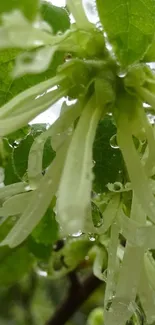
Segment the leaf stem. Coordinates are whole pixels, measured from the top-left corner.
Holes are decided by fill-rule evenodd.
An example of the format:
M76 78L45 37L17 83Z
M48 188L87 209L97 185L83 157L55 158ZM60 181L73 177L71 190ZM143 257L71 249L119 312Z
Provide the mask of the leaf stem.
M93 292L95 290L100 286L102 282L91 273L83 282L84 283L77 282L75 287L73 290L73 283L72 285L68 295L64 301L59 305L54 314L47 322L46 325L64 325L73 315L77 310L88 298Z

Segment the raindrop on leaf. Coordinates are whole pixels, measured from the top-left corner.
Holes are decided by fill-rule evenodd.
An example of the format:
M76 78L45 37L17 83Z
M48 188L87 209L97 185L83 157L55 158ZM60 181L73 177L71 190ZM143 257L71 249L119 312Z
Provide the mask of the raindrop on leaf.
M110 138L110 146L114 149L118 149L119 147L117 143L117 135L116 134L114 135Z

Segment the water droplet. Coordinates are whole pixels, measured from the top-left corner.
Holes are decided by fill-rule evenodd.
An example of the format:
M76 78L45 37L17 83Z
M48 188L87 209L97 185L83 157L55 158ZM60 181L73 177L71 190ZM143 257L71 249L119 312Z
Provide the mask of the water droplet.
M106 311L108 311L112 312L113 310L113 308L111 306L114 298L115 298L114 294L108 301L106 305Z
M64 247L65 243L66 242L62 239L58 240L53 246L53 250L56 252L60 250Z
M82 234L81 230L80 232L79 230L78 232L73 234L72 237L80 237Z
M124 188L123 187L122 183L118 182L115 182L114 185L114 190L116 191L120 191Z
M19 146L20 141L16 141L18 140L14 141L11 147L16 148Z
M107 186L110 191L115 192L121 192L123 190L123 186L122 183L118 182L114 182L116 183L108 183Z
M89 240L93 242L96 240L94 236L93 235L89 235Z
M14 148L12 143L8 142L9 146L9 147Z
M118 73L118 75L120 78L124 78L126 76L126 72L124 71L122 71Z
M125 185L125 189L128 190L128 189L131 190L131 183L129 182L128 181Z
M25 188L26 191L30 191L31 189L31 188L28 184Z
M50 124L48 122L46 125L46 130L48 130L50 126Z
M121 78L124 78L126 76L127 72L126 70L121 70L118 72L118 76Z
M145 143L146 145L146 139L142 139L144 140L140 140L140 144L143 146Z
M103 220L102 220L96 224L96 227L101 227L102 223L103 225Z
M72 99L69 97L68 96L65 102L67 106L69 106L74 105L77 101L77 99Z
M97 29L103 30L103 26L102 26L101 22L98 21L96 24Z
M119 147L117 143L117 135L116 134L114 135L110 138L110 146L115 149L118 149Z
M37 274L42 277L47 277L48 275L49 274L45 271L38 268L37 270Z
M21 139L17 139L19 140L15 140L14 143L17 145L19 145L21 141Z

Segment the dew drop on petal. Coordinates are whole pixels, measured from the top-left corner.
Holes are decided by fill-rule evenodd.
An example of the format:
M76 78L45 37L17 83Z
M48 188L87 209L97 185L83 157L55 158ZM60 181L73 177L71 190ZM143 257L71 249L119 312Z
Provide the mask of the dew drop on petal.
M121 70L118 72L118 76L121 78L124 78L126 76L127 72L126 70Z
M89 235L89 240L93 242L94 241L96 240L94 236L93 235Z
M42 277L47 277L48 275L49 274L45 271L38 268L37 270L37 274Z
M116 134L114 135L110 138L110 146L114 149L118 149L119 147L117 143L117 135Z
M31 188L28 184L25 188L26 191L30 191L31 189Z

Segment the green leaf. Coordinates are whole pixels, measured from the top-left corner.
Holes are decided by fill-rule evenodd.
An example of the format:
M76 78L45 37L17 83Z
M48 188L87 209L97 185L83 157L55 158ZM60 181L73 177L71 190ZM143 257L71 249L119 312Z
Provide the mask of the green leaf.
M18 180L22 180L22 179L25 175L27 168L27 160L30 149L34 139L32 135L28 135L25 139L21 141L18 146L14 148L12 153L11 162L13 166L14 171L18 178Z
M29 272L32 267L32 265L34 261L34 259L30 253L26 245L19 247L16 249L11 249L8 247L0 247L0 286L8 285L12 285L14 283L18 281L28 272ZM10 217L0 225L0 240L3 240L7 234L11 229L15 223L16 219L15 217Z
M23 128L16 131L10 134L9 135L7 138L8 143L12 149L13 145L14 146L15 141L17 141L18 144L22 139L23 139L29 134L31 130L31 126L29 125L28 125L24 127Z
M101 22L107 34L109 40L112 45L115 52L122 66L124 67L142 59L149 46L153 40L155 29L155 4L154 0L143 0L145 1L137 0L100 0L96 1Z
M33 73L29 75L27 74L22 77L17 79L13 79L11 76L17 55L20 53L18 50L13 49L10 49L6 50L0 51L0 106L6 103L6 102L10 100L21 92L37 84L50 78L55 75L57 67L63 62L63 54L59 52L55 52L53 59L48 68L46 71L38 74Z
M30 150L31 147L34 141L35 137L42 133L45 129L46 131L46 127L47 126L38 124L38 130L36 130L36 134L34 131L33 133L33 127L31 133L25 139L21 141L17 147L18 148L14 148L12 155L12 162L14 169L14 170L20 180L21 180L27 171L28 163L28 158ZM49 140L47 140L45 144L43 158L43 169L47 168L55 156L55 152L53 151Z
M7 0L5 1L1 1L0 4L0 15L6 13L10 12L14 10L20 10L24 13L25 17L26 17L30 20L34 20L34 19L36 16L38 10L39 4L39 0L32 0L34 1L28 0Z
M145 62L155 62L155 41L153 41L147 52L146 52L144 57L142 61Z
M54 242L58 239L58 235L59 227L57 222L55 218L55 214L53 210L49 208L40 222L37 226L33 231L32 234L32 236L38 244L39 243L43 244L46 246L54 244Z
M34 238L31 236L29 236L27 240L27 246L29 250L30 253L33 254L33 255L36 259L40 261L47 262L49 259L51 255L51 245L45 245L41 243L36 242Z
M0 142L0 167L1 165L4 169L9 159L12 149L9 143L8 144L8 139L4 138L2 139L1 137Z
M45 1L42 1L41 6L41 11L42 17L52 28L53 33L55 34L58 32L63 32L68 29L69 29L70 25L70 21L69 16L66 10L63 8L58 7L53 5L49 2Z
M0 285L10 285L16 282L22 278L31 268L33 263L33 258L30 254L28 249L25 245L14 250L10 249L8 254L3 258L3 261L0 261Z
M110 144L110 140L116 133L116 127L112 122L111 118L107 116L99 123L96 134L94 145L93 153L94 167L93 171L95 176L94 183L94 188L97 193L100 193L107 190L106 186L109 182L113 183L116 181L122 180L122 173L124 166L123 159L119 148L112 148Z
M68 141L66 141L65 145L58 150L56 157L50 165L47 171L44 176L40 182L38 187L36 191L34 191L31 199L27 207L13 228L9 233L5 239L0 245L9 245L10 247L14 247L18 245L24 241L29 235L37 225L44 215L51 202L57 191L60 180L67 149L68 147Z
M19 178L15 172L14 169L12 162L12 159L11 156L7 163L5 167L5 175L4 184L7 185L13 184L19 182Z
M14 225L16 221L17 218L15 217L10 217L8 218L6 219L8 220L1 220L0 227L0 241L2 241Z
M11 153L7 163L5 167L5 181L4 179L5 185L7 185L16 182L17 182L22 179L26 180L27 169L28 165L28 158L30 150L35 138L39 135L44 131L46 130L46 124L37 124L32 126L31 125L31 129L29 129L29 133L28 135L24 134L25 135L24 139L20 140L17 139L13 144L12 152ZM43 155L43 171L49 165L55 156L55 154L51 146L50 140L48 139L45 143Z

